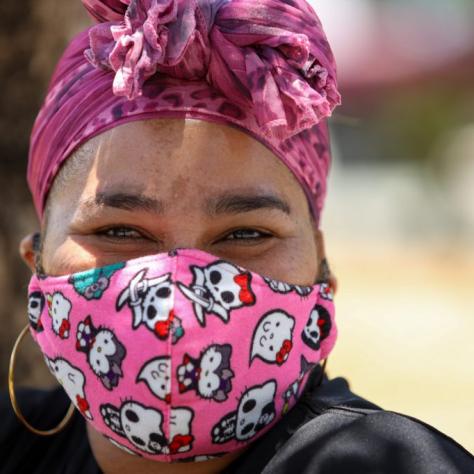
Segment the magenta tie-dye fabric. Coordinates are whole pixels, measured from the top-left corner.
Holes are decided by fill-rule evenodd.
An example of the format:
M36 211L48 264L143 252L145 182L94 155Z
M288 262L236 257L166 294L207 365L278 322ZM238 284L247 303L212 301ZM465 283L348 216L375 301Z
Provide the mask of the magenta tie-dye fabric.
M113 0L82 0L97 24L74 38L57 65L44 102L32 130L29 159L28 180L38 214L42 218L47 195L60 166L75 149L92 137L125 122L163 117L190 117L233 125L248 133L272 150L292 171L306 192L313 214L318 222L326 193L326 179L330 162L329 140L326 119L341 101L337 87L335 61L318 17L305 0Z

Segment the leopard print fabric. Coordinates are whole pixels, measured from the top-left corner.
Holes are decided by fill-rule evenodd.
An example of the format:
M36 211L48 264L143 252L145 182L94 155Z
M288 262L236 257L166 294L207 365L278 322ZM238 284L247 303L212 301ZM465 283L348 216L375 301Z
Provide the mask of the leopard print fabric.
M29 157L28 180L38 214L42 217L47 194L61 165L74 150L91 138L122 123L162 117L184 118L189 117L224 123L237 127L267 146L292 172L305 190L314 217L318 222L326 193L326 179L330 163L329 139L326 119L340 102L334 59L318 18L304 0L263 0L256 9L250 0L128 0L82 0L98 23L75 37L67 48L54 73L47 96L36 120L32 133Z

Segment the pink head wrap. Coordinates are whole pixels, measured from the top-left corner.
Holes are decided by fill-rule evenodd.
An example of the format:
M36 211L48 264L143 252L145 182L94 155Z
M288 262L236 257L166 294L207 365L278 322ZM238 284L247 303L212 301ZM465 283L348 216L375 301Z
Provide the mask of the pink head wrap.
M38 214L42 219L47 194L61 165L74 150L93 136L124 122L163 117L191 117L234 125L248 133L272 150L296 176L306 193L312 212L318 222L326 192L326 181L330 160L328 131L325 119L341 101L336 82L336 65L318 17L305 0L157 0L83 0L84 5L98 23L73 39L56 68L43 105L33 127L29 154L28 181Z

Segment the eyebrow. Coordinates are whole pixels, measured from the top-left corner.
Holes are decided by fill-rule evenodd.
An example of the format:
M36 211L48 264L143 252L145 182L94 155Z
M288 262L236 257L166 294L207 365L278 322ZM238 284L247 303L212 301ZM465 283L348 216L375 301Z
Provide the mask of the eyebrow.
M291 211L289 204L281 198L273 194L233 194L225 194L209 200L206 207L209 214L215 215L224 214L238 214L263 209L278 210L290 215Z
M273 194L267 193L253 194L247 191L246 193L230 193L221 195L208 199L205 206L206 212L211 215L234 214L244 213L264 209L277 210L289 215L292 213L289 204L281 198ZM137 194L122 192L99 192L93 197L88 198L81 202L80 207L86 211L90 211L100 207L108 207L120 209L128 211L141 210L160 214L164 214L165 206L162 201L141 194Z
M95 196L87 199L81 203L81 207L87 210L93 209L99 207L110 207L129 211L138 210L143 210L156 213L162 213L164 208L164 204L160 201L141 194L136 194L120 192L98 192Z

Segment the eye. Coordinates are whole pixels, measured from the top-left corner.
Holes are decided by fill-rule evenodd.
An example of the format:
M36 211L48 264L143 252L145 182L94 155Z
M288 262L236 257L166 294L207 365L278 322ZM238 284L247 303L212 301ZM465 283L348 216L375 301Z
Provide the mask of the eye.
M171 289L168 287L162 287L164 288L160 288L156 291L156 295L160 298L168 298L171 294Z
M254 399L250 399L246 401L243 406L242 409L244 413L247 413L254 409L256 405L256 401Z
M97 235L113 240L138 240L146 238L139 231L130 227L120 226L112 227L102 229L97 231Z
M267 233L254 229L248 229L242 228L244 229L239 229L235 230L227 235L223 240L241 240L254 241L271 237L271 234Z

